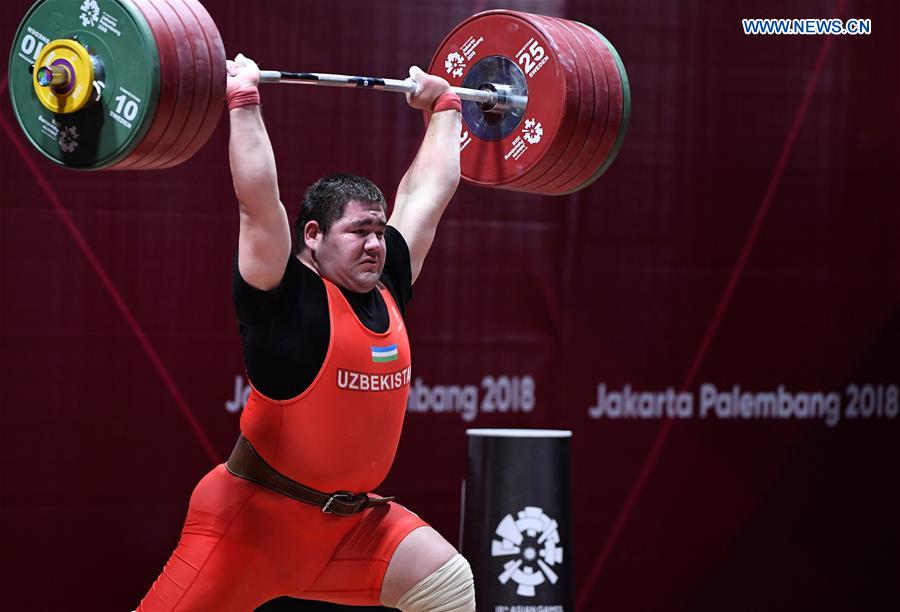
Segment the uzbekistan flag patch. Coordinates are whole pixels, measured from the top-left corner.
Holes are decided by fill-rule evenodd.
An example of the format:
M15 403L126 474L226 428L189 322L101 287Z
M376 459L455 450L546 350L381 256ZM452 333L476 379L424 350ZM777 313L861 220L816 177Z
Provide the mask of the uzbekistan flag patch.
M373 363L378 363L394 361L398 359L398 347L396 343L392 345L383 347L371 346L371 353Z

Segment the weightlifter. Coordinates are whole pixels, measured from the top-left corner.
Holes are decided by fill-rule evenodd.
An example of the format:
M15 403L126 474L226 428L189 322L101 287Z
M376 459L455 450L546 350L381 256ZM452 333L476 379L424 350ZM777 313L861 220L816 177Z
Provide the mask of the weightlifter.
M292 254L290 225L279 196L274 156L260 112L257 65L240 54L228 64L227 94L231 129L229 149L234 186L240 206L239 245L234 270L233 294L252 393L241 419L241 436L228 462L213 469L194 489L180 541L163 571L141 603L138 610L252 610L272 598L288 596L354 605L383 605L410 612L474 610L474 587L469 563L433 529L402 505L371 493L386 477L398 444L410 382L410 351L403 316L441 217L459 182L460 101L444 79L410 69L418 89L407 98L411 107L432 112L423 143L398 188L390 220L382 192L367 179L343 174L323 178L308 188L295 226L297 253Z

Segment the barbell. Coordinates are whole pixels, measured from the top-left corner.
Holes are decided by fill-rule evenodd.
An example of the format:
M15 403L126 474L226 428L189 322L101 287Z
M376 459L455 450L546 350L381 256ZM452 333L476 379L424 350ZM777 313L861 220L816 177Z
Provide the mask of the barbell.
M81 170L144 170L168 168L187 161L208 141L223 111L226 76L224 44L214 22L199 0L39 0L30 8L15 34L9 67L9 89L16 118L31 144L56 164ZM622 145L630 116L630 92L625 68L616 50L599 32L581 22L507 10L492 10L472 16L455 27L436 50L427 72L445 77L462 99L461 172L464 179L478 185L549 195L572 193L589 185L609 167ZM414 81L330 74L262 70L261 83L296 83L403 92L415 91Z

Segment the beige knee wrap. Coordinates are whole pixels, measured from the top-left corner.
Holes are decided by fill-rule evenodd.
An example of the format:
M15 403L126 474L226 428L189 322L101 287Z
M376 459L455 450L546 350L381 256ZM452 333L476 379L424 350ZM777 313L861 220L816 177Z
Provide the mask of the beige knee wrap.
M413 586L397 602L396 607L403 612L475 612L475 604L473 576L469 563L458 553L432 574Z

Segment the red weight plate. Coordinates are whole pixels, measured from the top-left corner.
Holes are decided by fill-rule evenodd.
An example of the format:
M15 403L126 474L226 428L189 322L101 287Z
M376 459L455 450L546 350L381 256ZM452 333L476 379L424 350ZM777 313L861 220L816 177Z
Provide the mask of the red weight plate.
M183 129L191 109L194 96L194 61L193 54L185 29L177 15L167 3L148 0L132 0L144 14L150 24L159 46L170 45L174 47L178 62L177 80L175 81L176 101L171 118L157 142L152 143L143 155L130 154L121 169L155 169L152 161L171 147ZM161 39L167 42L160 44Z
M211 80L212 75L210 55L204 30L185 0L168 3L175 11L188 36L188 40L192 49L195 89L191 108L183 128L169 148L156 156L146 160L146 165L158 169L174 166L172 161L178 159L193 142L205 116L210 102Z
M478 62L490 56L502 56L526 70L529 100L522 123L502 139L491 141L474 136L472 127L464 123L463 134L469 136L461 142L461 170L463 178L474 183L489 186L503 186L528 174L538 166L554 145L557 156L569 137L558 139L560 132L571 133L575 123L570 114L575 111L575 101L570 99L571 89L577 86L573 78L575 71L571 66L562 66L558 60L559 50L540 30L517 13L500 10L478 14L461 23L444 39L432 61L428 72L444 76L453 86L461 86L469 70ZM532 56L541 54L545 56L536 62ZM526 133L533 142L525 141Z
M539 190L532 189L532 185L550 173L554 173L569 151L573 141L584 137L579 135L577 129L585 120L582 113L582 88L579 69L574 50L565 35L548 19L539 15L524 13L517 13L540 30L556 49L558 62L566 80L567 96L563 124L541 155L540 161L527 173L518 179L504 186L508 189L526 192L543 193Z
M539 193L524 185L538 181L549 172L553 172L559 165L569 148L573 139L577 139L576 128L581 121L581 86L574 52L565 35L560 32L553 23L543 16L529 13L515 13L538 29L550 43L556 52L556 61L565 80L566 90L566 102L563 112L563 120L555 134L540 155L541 159L524 175L504 186L504 188L519 191ZM529 84L529 97L533 94ZM540 118L532 117L539 122ZM525 115L527 120L530 113Z
M171 167L182 163L192 157L198 150L204 146L217 127L225 103L226 73L226 56L221 36L212 18L203 6L196 0L185 0L185 4L192 12L203 31L211 63L211 75L209 97L206 113L192 141L178 157L167 163L166 167Z
M158 31L160 27L158 14L151 8L148 10L141 6L143 0L131 0L143 15L154 36L157 45L160 64L160 89L159 98L151 126L138 146L126 157L107 169L112 170L119 170L128 169L133 162L153 149L165 131L175 110L177 102L177 85L179 78L179 59L176 53L174 42L169 34L161 35Z
M573 130L564 149L557 159L550 165L542 175L538 175L536 171L509 185L515 190L542 194L548 192L543 186L551 182L572 165L582 151L590 129L594 113L594 89L590 66L580 42L575 35L564 26L565 20L531 14L529 18L539 23L546 34L558 42L561 49L568 49L568 54L564 57L575 67L578 84L577 112L573 114L576 118Z
M630 86L625 68L615 48L603 35L588 26L583 27L592 32L602 43L614 60L621 85L622 107L621 116L617 130L615 142L612 149L598 166L594 174L582 183L565 193L570 193L585 188L599 178L608 168L618 155L629 126L630 118L631 99Z
M180 14L178 8L181 4L181 0L149 0L164 22L164 26L172 35L176 42L176 49L179 59L178 105L168 126L162 137L153 149L143 158L137 160L131 169L160 169L159 159L168 156L173 148L179 148L188 137L185 131L190 129L190 121L196 112L195 108L198 91L202 86L202 77L199 73L192 32L189 25L185 23Z
M606 130L604 134L600 145L586 168L568 184L560 187L558 193L570 193L585 187L598 177L597 171L602 167L614 149L623 122L624 100L623 84L615 60L605 42L590 28L578 22L573 22L588 35L601 57L609 88L609 113Z
M130 155L115 166L115 170L128 170L135 169L139 162L158 149L159 144L165 137L173 121L183 110L183 100L180 95L184 58L184 54L178 52L176 39L158 10L155 3L150 0L129 0L142 13L150 28L156 41L161 61L160 80L161 78L160 99L165 101L164 112L158 111L150 130L141 143Z
M608 86L601 56L583 30L568 20L557 19L558 24L569 32L579 43L582 55L580 63L590 74L590 81L593 85L592 100L593 106L590 124L583 145L571 164L560 173L549 180L532 186L552 195L570 184L574 180L578 180L585 171L594 168L590 163L600 145L607 126L609 106Z

